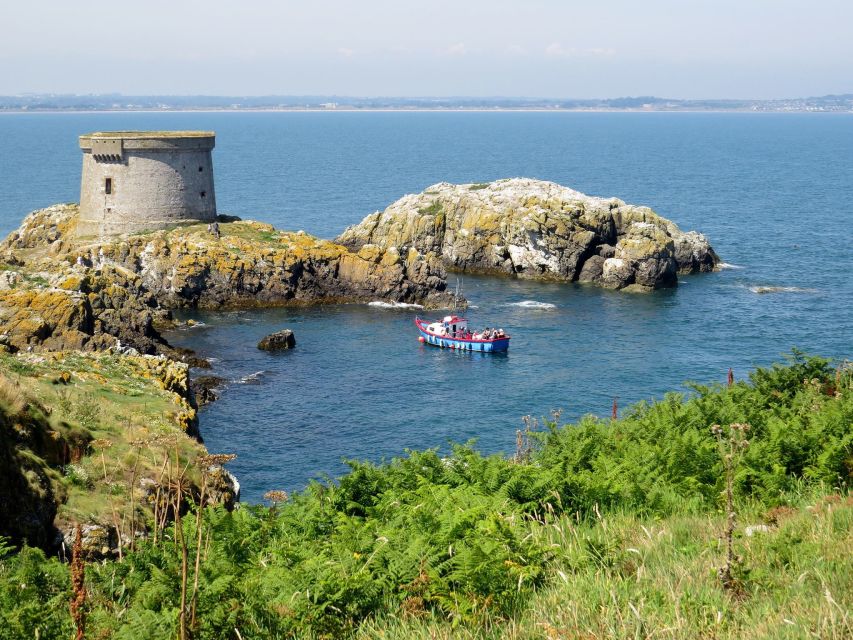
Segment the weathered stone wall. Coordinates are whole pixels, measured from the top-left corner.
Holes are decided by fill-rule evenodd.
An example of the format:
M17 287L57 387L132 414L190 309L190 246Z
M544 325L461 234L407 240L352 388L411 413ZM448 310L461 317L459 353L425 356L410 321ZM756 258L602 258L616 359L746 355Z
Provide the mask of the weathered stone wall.
M82 135L80 141L83 157L78 235L87 236L121 234L157 229L188 222L211 221L217 217L211 151L214 145L214 135L192 132L183 137L178 134L134 132Z

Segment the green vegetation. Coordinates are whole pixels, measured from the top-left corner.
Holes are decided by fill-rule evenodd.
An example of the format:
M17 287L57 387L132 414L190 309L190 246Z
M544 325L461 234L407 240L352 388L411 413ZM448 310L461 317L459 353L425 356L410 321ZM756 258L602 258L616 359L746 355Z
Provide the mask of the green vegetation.
M469 186L469 190L472 191L482 190L488 188L490 185L490 183L476 183Z
M47 279L40 275L30 275L24 274L22 277L30 283L38 287L48 287L49 283Z
M28 468L37 472L30 483L37 486L42 478L50 478L50 492L58 498L57 524L126 521L125 528L138 518L150 517L152 511L142 504L138 482L143 478L158 478L167 450L188 461L206 453L203 446L185 432L192 424L196 413L182 397L185 373L178 365L153 358L80 353L11 355L0 352L0 432L18 444L9 456L28 459Z
M431 204L427 207L419 208L417 213L424 215L437 215L442 212L443 206L440 201L436 200Z
M459 446L446 458L434 451L416 452L382 465L351 462L351 471L337 482L315 483L288 501L281 492L269 492L272 507L208 508L169 527L160 541L146 540L121 560L86 566L86 637L144 638L412 638L849 638L853 636L853 500L848 495L853 469L853 371L848 365L832 368L826 360L797 356L787 365L754 371L749 380L729 386L695 386L691 397L671 393L657 403L636 405L619 421L586 417L576 425L557 426L557 416L519 436L519 450L513 458L480 455L469 446ZM0 546L0 626L9 638L68 638L72 633L69 568L31 547L14 554Z
M234 236L247 241L265 244L280 244L282 237L281 232L266 224L249 222L236 222L232 223L221 223L220 226L222 237Z

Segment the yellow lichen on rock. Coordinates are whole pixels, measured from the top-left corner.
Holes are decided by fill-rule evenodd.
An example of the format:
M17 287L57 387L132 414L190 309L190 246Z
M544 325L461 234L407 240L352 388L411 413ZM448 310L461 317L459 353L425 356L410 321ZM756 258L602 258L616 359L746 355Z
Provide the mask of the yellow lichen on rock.
M168 352L168 346L155 329L155 324L168 321L170 308L197 307L213 308L362 301L381 299L438 306L450 305L443 268L434 257L424 256L428 264L401 259L398 250L391 251L383 247L352 253L344 246L299 232L279 232L270 224L249 221L222 223L219 237L210 233L204 225L190 225L168 230L100 238L71 236L79 213L76 205L60 205L33 212L0 246L0 252L17 270L0 281L0 316L8 334L3 339L3 349L132 348L145 353Z
M381 248L412 247L420 251L437 253L448 268L485 273L505 273L522 277L591 282L615 288L637 284L648 290L677 284L676 274L713 270L719 260L703 236L694 232L686 233L648 208L629 205L615 198L595 198L550 182L525 179L506 179L487 184L466 185L435 184L420 194L405 196L382 211L369 215L359 224L348 228L337 240L354 251L371 244ZM622 262L618 268L609 268L605 279L602 264L618 250Z

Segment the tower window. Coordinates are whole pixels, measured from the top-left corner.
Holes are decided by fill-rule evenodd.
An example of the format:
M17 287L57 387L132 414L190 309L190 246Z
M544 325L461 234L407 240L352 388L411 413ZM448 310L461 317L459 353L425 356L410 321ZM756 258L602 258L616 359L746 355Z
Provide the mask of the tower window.
M203 172L203 166L199 166L198 170L199 172Z
M206 196L206 192L201 190L200 195L201 198L205 198Z
M106 178L105 181L105 193L107 194L111 194L112 192L112 178Z

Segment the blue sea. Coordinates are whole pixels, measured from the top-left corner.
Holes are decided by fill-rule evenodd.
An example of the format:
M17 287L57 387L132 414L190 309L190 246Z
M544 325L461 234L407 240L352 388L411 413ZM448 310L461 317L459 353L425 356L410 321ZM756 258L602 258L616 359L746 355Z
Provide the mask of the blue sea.
M190 347L214 362L212 373L230 381L218 401L201 412L201 430L210 451L238 454L231 467L242 482L244 500L258 501L268 489L299 490L311 479L345 472L344 458L379 461L405 452L475 439L482 450L511 452L524 415L546 416L559 408L566 422L588 413L609 417L614 397L621 411L635 402L659 398L668 390L688 391L683 382L723 382L730 366L739 379L755 367L779 362L793 347L836 359L853 358L853 116L821 114L603 113L113 113L0 115L0 233L10 232L30 209L78 199L80 170L77 135L98 129L215 129L215 181L220 211L330 238L371 212L440 181L477 182L520 176L552 180L592 195L611 196L651 207L683 228L703 231L728 267L718 273L683 277L677 289L636 296L572 285L464 276L464 292L473 305L468 315L474 326L500 326L513 336L509 354L489 356L440 350L418 344L412 310L363 305L183 314L201 324L168 336L173 343ZM294 329L298 345L293 351L270 355L254 347L262 336L281 327Z

